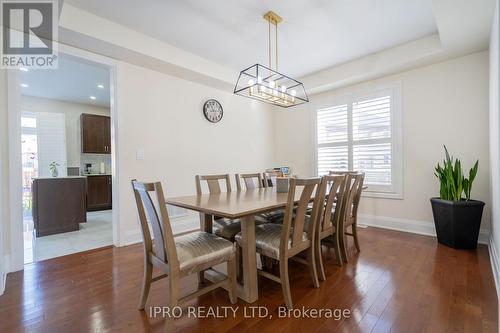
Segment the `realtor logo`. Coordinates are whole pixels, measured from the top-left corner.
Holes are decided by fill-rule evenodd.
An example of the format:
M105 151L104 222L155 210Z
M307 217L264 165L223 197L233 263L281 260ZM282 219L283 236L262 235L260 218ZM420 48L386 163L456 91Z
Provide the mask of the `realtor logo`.
M52 69L57 68L57 34L58 30L57 21L57 0L40 1L0 0L1 6L2 31L1 36L1 59L0 68L13 68L26 67Z

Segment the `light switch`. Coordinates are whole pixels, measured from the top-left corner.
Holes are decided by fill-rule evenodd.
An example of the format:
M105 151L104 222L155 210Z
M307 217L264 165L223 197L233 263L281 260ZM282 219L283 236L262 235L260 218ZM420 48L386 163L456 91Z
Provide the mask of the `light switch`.
M144 151L140 149L136 149L136 160L143 160L145 159L144 152Z

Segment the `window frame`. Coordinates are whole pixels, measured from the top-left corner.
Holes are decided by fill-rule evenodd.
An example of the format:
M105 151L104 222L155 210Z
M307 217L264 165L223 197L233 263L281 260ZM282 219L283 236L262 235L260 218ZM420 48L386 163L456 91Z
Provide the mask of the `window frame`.
M346 90L341 94L330 95L318 99L313 106L312 118L313 148L313 166L314 174L318 177L318 143L317 122L318 110L334 107L343 104L351 105L348 109L348 121L352 122L352 103L365 99L380 97L384 95L391 95L391 186L383 186L367 185L367 189L362 192L362 196L366 197L396 199L403 199L403 140L402 133L403 129L401 99L401 81L384 84L369 85L362 88ZM348 146L352 144L352 132L348 134ZM351 155L351 152L348 147L348 154Z

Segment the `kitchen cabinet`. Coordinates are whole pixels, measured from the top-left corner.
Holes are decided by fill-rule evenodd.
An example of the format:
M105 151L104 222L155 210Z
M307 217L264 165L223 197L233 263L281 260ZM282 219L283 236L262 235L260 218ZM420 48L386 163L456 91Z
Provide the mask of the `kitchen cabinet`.
M111 154L111 140L110 117L91 114L81 114L81 125L82 147L82 153Z
M106 210L112 208L112 190L111 175L94 175L92 176L87 176L87 211Z
M34 227L36 231L36 237L40 237L55 234L79 230L79 223L86 222L86 177L62 177L58 178L34 178L32 189L33 195L33 215Z

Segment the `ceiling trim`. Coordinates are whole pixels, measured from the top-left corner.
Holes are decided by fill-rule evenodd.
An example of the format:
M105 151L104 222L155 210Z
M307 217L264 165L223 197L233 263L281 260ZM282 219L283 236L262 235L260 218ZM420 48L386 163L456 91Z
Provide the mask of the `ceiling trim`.
M400 45L311 74L299 78L305 85L307 92L311 95L373 79L403 71L458 57L488 49L495 4L496 0L484 0L480 3L467 0L433 0L433 9L438 29L438 33Z
M491 25L492 11L488 12L494 0L486 0L484 5L474 4L474 22L464 20L473 5L467 0L432 0L439 32L435 34L409 42L311 74L298 78L304 83L308 94L314 94L349 85L456 57L488 49L489 32L484 30ZM133 30L65 3L64 3L60 19L60 30L59 37L62 43L81 48L119 60L124 61L187 80L225 90L231 90L237 77L236 71ZM460 44L460 36L467 36L467 40Z
M59 38L61 43L84 49L119 60L128 62L181 78L216 87L222 88L233 87L235 79L238 73L236 71L175 47L153 38L65 3L64 3L59 23Z

